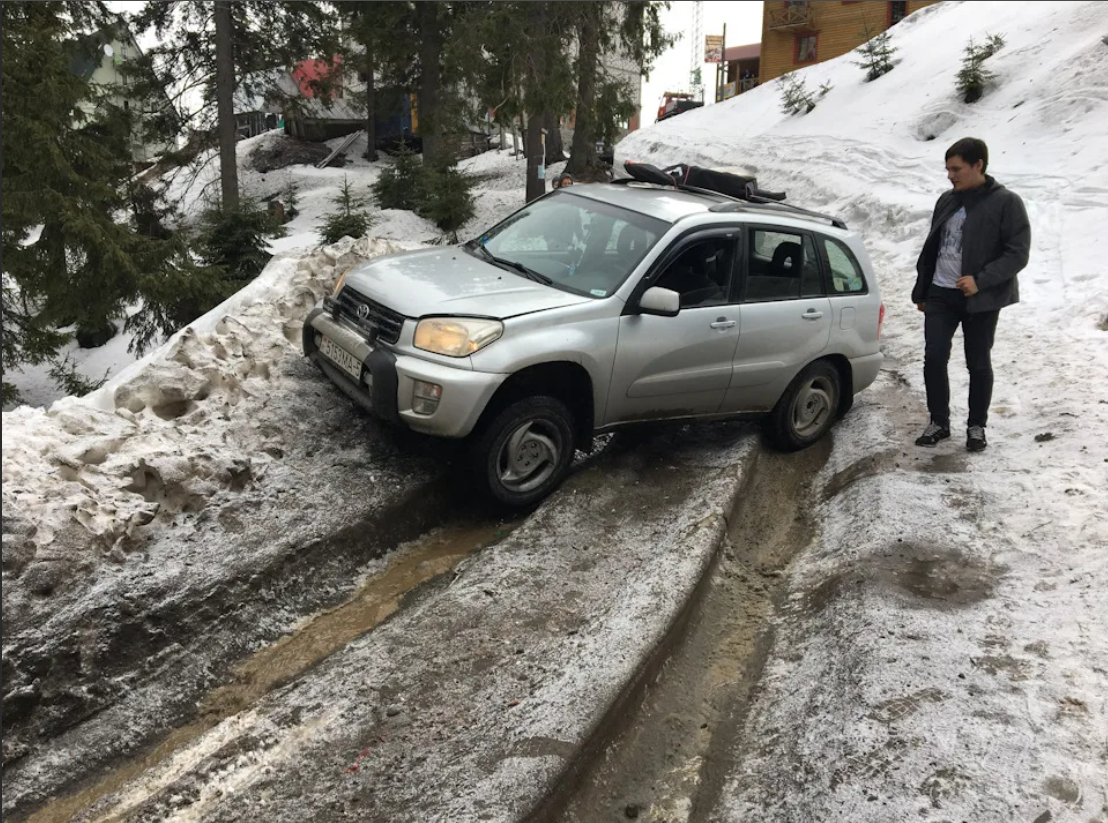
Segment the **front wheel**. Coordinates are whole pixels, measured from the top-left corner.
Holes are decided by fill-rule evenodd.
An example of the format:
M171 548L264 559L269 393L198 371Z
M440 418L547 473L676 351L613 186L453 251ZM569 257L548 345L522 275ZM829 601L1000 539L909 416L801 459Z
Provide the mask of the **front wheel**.
M482 431L472 445L472 462L477 481L484 492L498 502L514 507L525 507L541 500L552 492L563 480L571 464L575 451L574 419L565 404L553 397L529 397L515 402L498 414Z
M804 369L790 384L772 411L767 422L767 434L776 447L785 451L795 451L805 448L820 439L828 430L836 418L842 389L839 372L827 361L817 361Z

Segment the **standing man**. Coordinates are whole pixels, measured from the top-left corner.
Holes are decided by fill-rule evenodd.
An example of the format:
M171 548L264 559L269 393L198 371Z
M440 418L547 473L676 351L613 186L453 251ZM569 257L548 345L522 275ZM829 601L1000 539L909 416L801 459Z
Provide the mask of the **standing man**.
M950 436L948 364L954 333L961 325L969 380L969 408L966 446L969 451L983 451L987 446L985 428L994 383L990 355L1000 310L1019 301L1017 274L1027 265L1031 242L1030 225L1022 199L987 175L988 151L985 142L975 138L963 138L950 147L945 154L947 175L953 189L940 196L934 211L932 226L917 262L917 280L911 296L918 310L925 314L925 347L924 374L930 422L915 445L931 447Z

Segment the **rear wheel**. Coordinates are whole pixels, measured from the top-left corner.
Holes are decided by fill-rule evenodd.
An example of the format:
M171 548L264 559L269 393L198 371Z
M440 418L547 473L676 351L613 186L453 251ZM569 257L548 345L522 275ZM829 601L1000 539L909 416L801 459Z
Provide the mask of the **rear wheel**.
M805 448L820 439L828 430L836 418L842 389L840 375L833 365L824 361L818 361L806 367L790 384L771 413L767 422L767 434L774 445L785 451L795 451Z
M564 403L554 398L539 396L516 401L497 414L476 439L472 447L472 463L477 480L485 493L501 503L515 507L529 506L548 496L563 480L571 464L575 451L575 435L572 415Z

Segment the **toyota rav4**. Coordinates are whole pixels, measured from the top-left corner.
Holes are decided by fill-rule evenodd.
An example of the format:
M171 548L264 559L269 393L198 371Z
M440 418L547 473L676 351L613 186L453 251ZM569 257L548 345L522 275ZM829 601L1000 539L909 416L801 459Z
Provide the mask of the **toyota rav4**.
M590 450L595 434L646 421L764 417L769 438L781 449L797 450L816 442L875 378L882 362L878 339L884 312L870 261L861 239L837 219L759 197L735 198L707 189L623 180L607 184L578 185L548 193L463 245L430 248L375 259L347 270L304 324L303 349L336 384L377 416L414 431L444 438L467 439L477 481L487 494L507 505L526 506L545 497L564 479L577 450Z

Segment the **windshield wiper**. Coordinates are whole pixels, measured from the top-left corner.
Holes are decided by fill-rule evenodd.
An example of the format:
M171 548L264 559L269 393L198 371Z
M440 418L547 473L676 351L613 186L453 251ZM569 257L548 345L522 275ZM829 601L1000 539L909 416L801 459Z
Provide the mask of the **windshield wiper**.
M482 244L472 241L467 246L480 252L485 259L502 267L509 268L537 282L547 285L553 285L552 279L518 262L499 257L493 254Z

